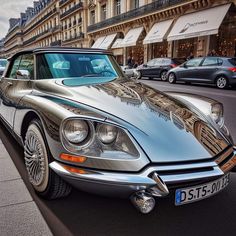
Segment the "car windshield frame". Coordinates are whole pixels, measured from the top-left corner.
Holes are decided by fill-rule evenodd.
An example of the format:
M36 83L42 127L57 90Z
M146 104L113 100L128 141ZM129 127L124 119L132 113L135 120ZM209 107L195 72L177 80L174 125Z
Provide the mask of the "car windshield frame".
M36 65L37 71L36 80L55 79L60 79L71 78L69 79L78 78L97 78L99 82L99 78L106 78L109 80L113 80L122 77L124 78L125 76L116 61L112 54L79 52L44 52L36 54Z

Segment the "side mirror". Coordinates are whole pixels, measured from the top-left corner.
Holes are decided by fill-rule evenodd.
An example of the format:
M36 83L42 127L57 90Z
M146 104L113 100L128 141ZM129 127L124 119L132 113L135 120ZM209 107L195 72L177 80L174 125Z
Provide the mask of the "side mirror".
M16 78L18 79L22 79L29 80L30 78L30 72L27 70L17 70L16 74Z

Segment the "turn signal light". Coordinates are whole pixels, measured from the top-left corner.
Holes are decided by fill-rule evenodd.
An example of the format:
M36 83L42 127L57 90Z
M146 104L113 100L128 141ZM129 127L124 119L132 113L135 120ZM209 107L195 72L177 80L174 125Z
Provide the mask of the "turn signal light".
M71 162L80 163L82 163L86 161L86 157L82 156L75 156L68 154L62 153L60 156L61 159L64 160Z
M88 172L84 171L86 170L76 168L74 167L68 166L64 166L64 168L70 172L80 174L88 174Z
M233 67L228 69L231 70L229 71L236 72L236 67Z

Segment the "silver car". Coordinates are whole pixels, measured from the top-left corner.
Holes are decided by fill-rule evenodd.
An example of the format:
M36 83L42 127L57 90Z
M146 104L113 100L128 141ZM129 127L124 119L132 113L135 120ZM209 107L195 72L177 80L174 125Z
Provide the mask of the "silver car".
M48 199L53 199L67 196L70 192L72 186L85 191L106 195L130 198L137 209L143 213L148 213L154 208L156 199L169 195L170 191L175 191L175 205L182 205L206 198L219 192L228 185L230 172L236 164L236 153L233 141L224 123L223 108L222 104L214 100L196 95L179 93L164 93L145 85L126 78L112 55L107 51L92 49L58 48L53 47L22 51L12 57L0 82L0 117L19 143L23 146L25 166L30 182L38 195Z

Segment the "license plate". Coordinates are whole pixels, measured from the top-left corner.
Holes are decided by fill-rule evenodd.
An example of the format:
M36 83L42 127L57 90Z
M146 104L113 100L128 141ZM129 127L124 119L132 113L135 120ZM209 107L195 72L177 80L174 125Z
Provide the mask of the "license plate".
M177 189L175 193L175 205L179 205L186 204L206 198L215 194L224 189L229 183L229 174L228 174L217 180L201 185L191 187L182 189Z

